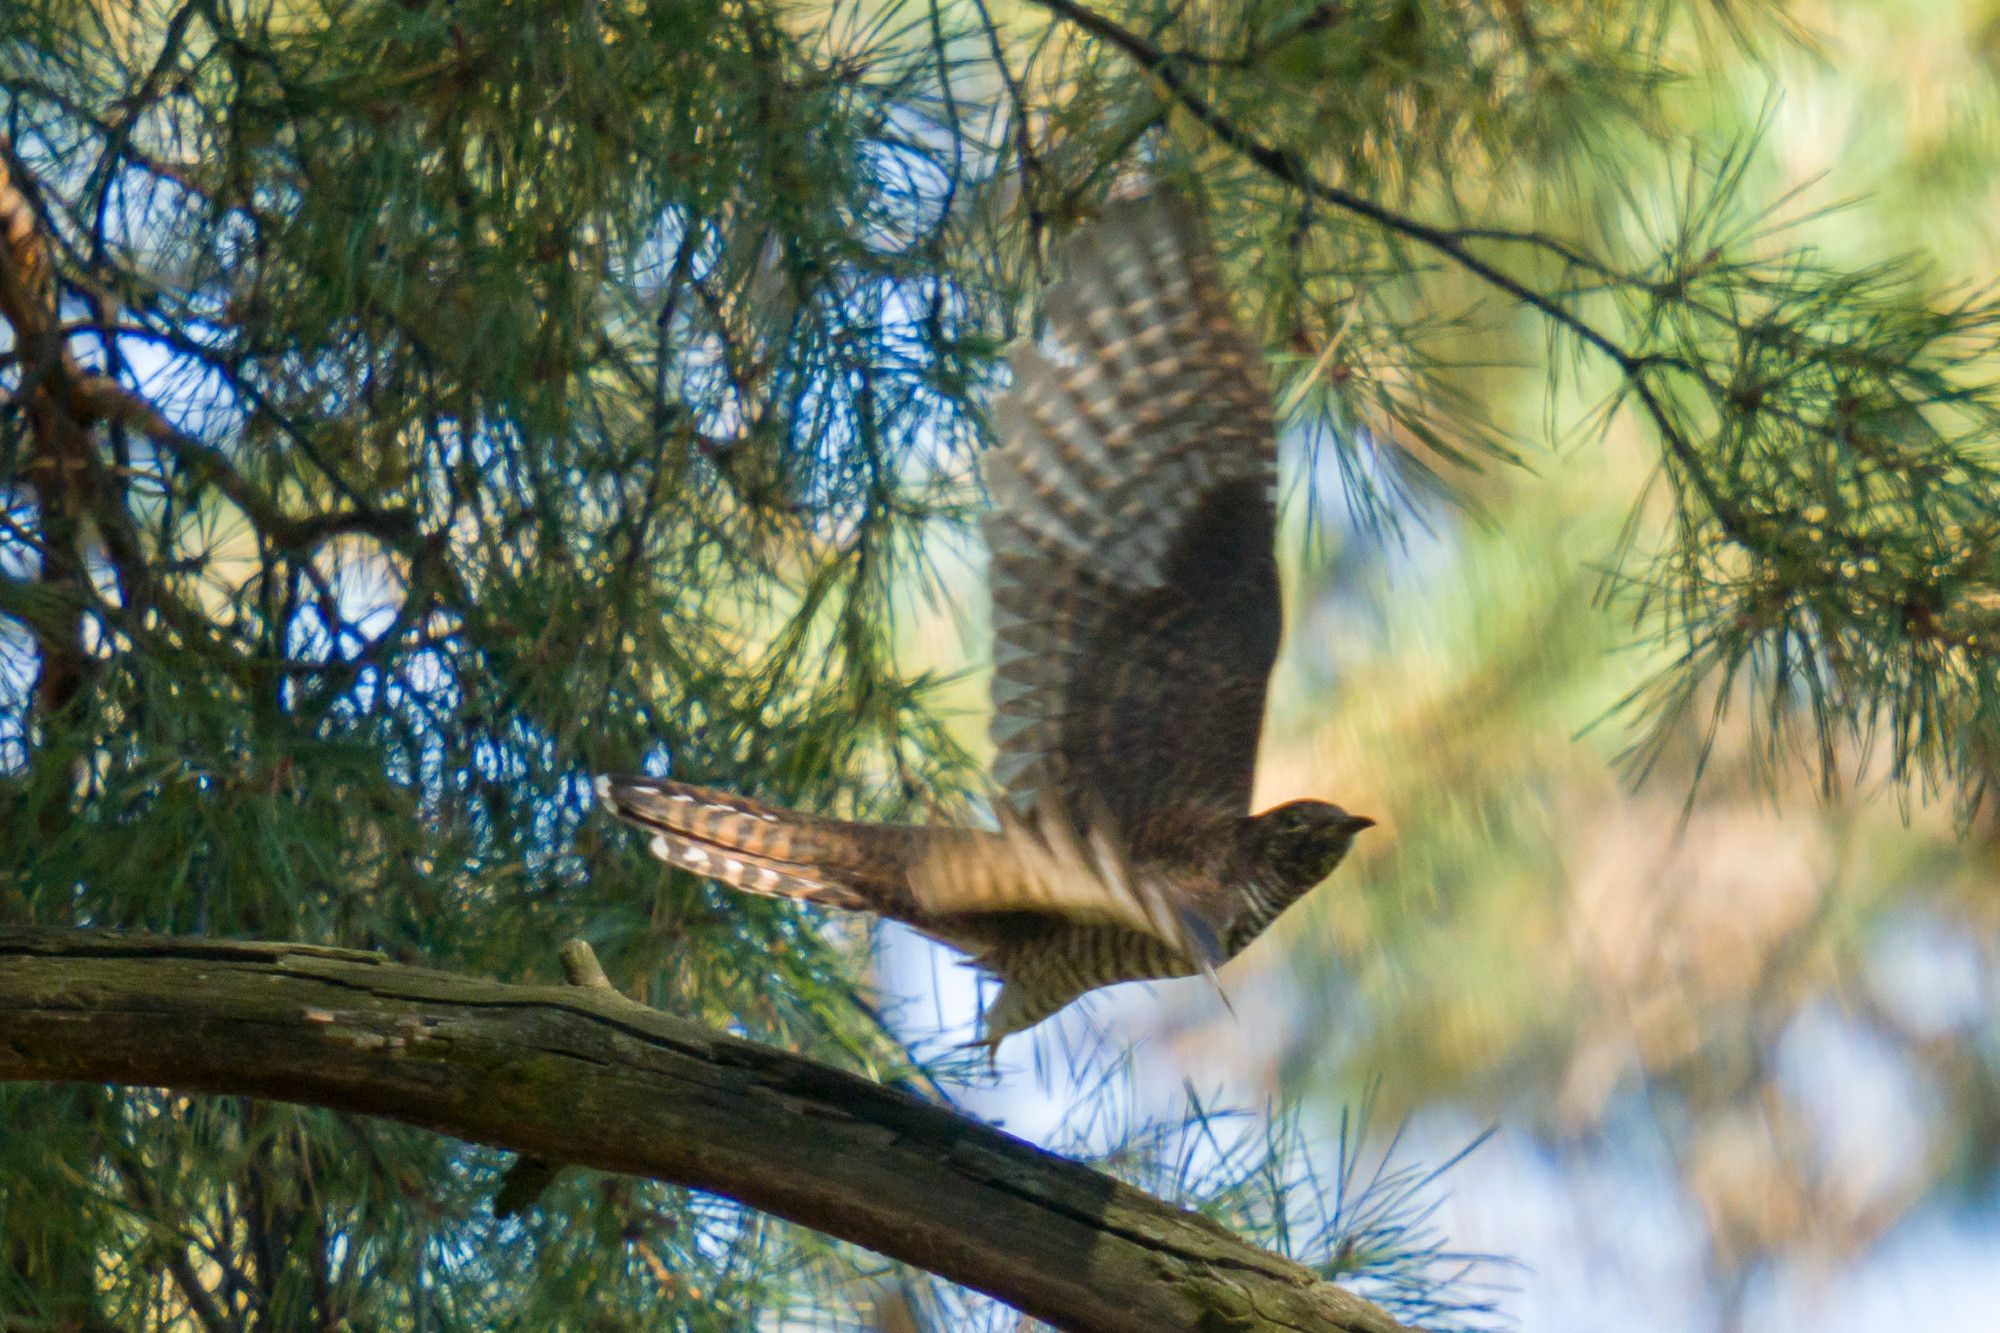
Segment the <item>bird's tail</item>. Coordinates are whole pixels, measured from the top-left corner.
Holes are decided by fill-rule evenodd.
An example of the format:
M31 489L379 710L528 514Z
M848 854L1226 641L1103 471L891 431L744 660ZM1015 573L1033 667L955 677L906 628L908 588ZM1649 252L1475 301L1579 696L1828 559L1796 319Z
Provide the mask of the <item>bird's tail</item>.
M848 909L896 913L900 870L894 848L885 845L877 828L764 805L740 796L662 778L639 776L599 776L595 786L601 802L617 817L652 833L651 851L670 865L752 894L801 900Z

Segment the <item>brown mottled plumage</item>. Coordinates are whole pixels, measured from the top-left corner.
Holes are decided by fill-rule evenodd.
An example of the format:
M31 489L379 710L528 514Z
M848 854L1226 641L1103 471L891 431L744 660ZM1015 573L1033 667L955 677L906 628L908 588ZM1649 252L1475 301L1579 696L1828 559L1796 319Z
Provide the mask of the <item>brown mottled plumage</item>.
M1275 429L1259 355L1238 328L1199 220L1185 200L1156 193L1114 203L1064 245L1061 280L1044 293L1045 333L1013 354L1013 385L995 407L999 442L985 457L994 637L993 724L999 831L855 823L789 811L661 778L600 778L599 795L617 815L654 832L653 850L671 864L740 889L889 915L965 952L1005 983L985 1022L988 1042L1034 1024L1090 989L1124 980L1188 975L1230 958L1339 863L1365 820L1324 802L1297 801L1254 816L1247 814L1266 689L1282 629L1274 543Z

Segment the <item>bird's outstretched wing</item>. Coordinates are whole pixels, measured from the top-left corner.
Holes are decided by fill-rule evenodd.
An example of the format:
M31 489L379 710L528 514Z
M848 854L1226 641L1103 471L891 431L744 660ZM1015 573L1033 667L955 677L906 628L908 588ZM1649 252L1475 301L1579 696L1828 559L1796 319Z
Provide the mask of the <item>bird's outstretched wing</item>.
M993 605L995 778L1020 811L1058 804L1084 835L1107 829L1138 867L1182 844L1189 825L1212 827L1248 813L1256 748L1282 621L1274 545L1275 427L1261 357L1235 321L1210 244L1189 202L1158 191L1116 203L1065 243L1061 279L1043 295L1044 332L1013 355L1013 384L994 409L999 441L984 458Z

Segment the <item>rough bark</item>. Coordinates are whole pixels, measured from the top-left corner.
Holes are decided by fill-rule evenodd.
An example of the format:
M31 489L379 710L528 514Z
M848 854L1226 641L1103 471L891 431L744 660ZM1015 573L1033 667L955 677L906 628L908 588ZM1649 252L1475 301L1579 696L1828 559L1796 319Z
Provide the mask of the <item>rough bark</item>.
M846 1073L646 1009L598 983L563 987L504 984L393 964L372 954L303 946L0 928L0 1079L105 1082L262 1097L381 1116L543 1159L641 1175L717 1193L937 1273L1066 1329L1153 1333L1171 1329L1395 1331L1402 1327L1378 1308L1200 1217L949 1110Z

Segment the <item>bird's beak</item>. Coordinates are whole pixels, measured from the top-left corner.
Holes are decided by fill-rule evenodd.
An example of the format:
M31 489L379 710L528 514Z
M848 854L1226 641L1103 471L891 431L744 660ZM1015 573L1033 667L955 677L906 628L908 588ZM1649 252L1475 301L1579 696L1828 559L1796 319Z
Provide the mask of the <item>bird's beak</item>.
M1347 821L1347 825L1351 834L1375 826L1377 821L1370 817L1359 815L1349 815Z

